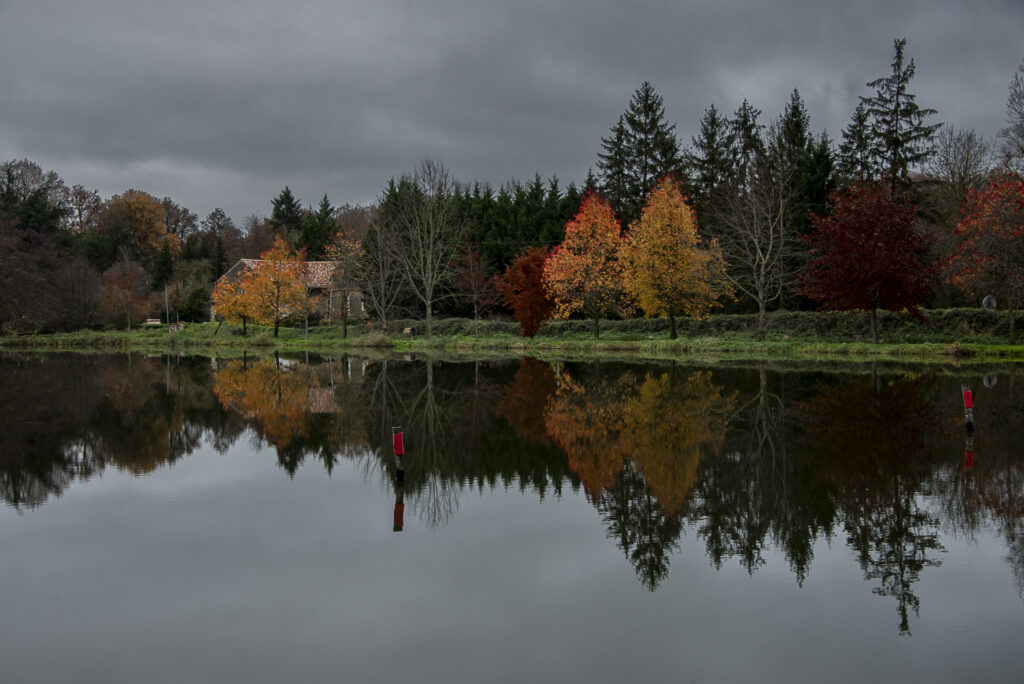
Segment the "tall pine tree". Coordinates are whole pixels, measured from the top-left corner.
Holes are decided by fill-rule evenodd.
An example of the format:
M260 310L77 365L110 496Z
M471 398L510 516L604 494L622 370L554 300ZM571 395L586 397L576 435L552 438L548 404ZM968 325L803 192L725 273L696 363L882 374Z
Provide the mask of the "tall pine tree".
M910 185L910 169L928 160L934 152L933 138L936 131L942 124L924 124L925 118L938 113L934 109L918 107L914 95L909 92L909 83L916 71L913 59L905 67L903 53L907 39L895 39L894 44L895 53L891 74L871 81L867 85L876 91L874 96L861 99L865 106L871 133L871 154L881 171L888 177L891 187L894 191L898 184Z
M603 152L599 154L598 166L600 171L601 188L622 221L626 224L638 217L646 196L657 180L666 175L678 176L681 168L681 156L673 125L667 124L663 100L650 82L645 81L634 93L625 111L611 131L611 136L602 139Z

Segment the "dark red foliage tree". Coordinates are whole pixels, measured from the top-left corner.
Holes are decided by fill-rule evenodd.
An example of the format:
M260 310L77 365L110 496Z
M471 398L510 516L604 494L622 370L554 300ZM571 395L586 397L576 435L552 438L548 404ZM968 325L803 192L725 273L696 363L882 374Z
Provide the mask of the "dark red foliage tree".
M459 247L455 262L458 273L457 281L460 292L460 299L473 307L474 333L478 331L478 322L480 315L488 311L500 303L500 298L495 286L493 272L481 258L472 245L467 243Z
M927 254L932 239L914 231L916 207L908 196L883 184L862 183L851 186L843 192L833 192L828 201L827 216L812 216L811 233L805 240L812 253L800 277L800 292L820 303L820 308L837 310L860 309L870 312L873 342L878 343L876 314L878 307L898 311L905 309L919 316L918 305L928 293L937 275L937 266Z
M982 191L970 190L963 206L963 217L955 232L960 241L957 250L948 261L949 279L963 289L980 295L993 294L1003 303L1009 313L1011 345L1016 343L1015 311L1024 305L1024 182L1012 176L997 177Z
M545 249L538 247L531 247L517 257L501 276L495 277L495 285L520 325L520 336L533 337L545 321L552 317L556 304L548 297L543 284L544 265L549 253Z

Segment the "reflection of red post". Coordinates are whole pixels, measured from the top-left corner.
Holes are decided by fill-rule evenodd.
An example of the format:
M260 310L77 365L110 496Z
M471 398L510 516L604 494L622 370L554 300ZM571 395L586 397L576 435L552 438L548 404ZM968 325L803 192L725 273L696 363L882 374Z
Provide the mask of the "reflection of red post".
M973 470L974 462L974 437L973 433L968 433L965 444L964 463L964 472L969 473Z
M973 393L969 385L963 383L962 390L966 423L969 428L973 427L974 419Z
M393 426L393 447L395 455L400 457L404 455L404 439L401 426Z
M397 497L394 509L393 531L398 532L402 531L404 526L404 498L401 493Z

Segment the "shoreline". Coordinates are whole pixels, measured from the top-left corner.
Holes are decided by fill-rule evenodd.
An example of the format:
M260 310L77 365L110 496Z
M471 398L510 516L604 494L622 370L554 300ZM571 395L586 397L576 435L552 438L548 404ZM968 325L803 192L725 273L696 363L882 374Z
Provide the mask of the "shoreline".
M609 359L735 361L817 361L859 363L882 361L915 363L962 364L1024 361L1024 345L988 344L955 341L917 342L845 342L780 334L769 335L764 341L744 332L715 335L683 335L671 341L666 333L645 334L609 330L600 340L578 334L522 338L507 333L436 335L429 339L421 335L397 333L388 335L372 332L342 338L338 326L323 326L311 329L307 338L299 328L282 328L280 338L273 338L266 328L249 325L249 334L243 337L236 326L201 323L188 325L180 332L168 333L164 327L124 331L88 331L0 336L0 352L65 352L100 353L134 351L168 353L218 354L224 352L286 352L386 354L399 353L428 353L462 357L497 358L531 356L543 359Z

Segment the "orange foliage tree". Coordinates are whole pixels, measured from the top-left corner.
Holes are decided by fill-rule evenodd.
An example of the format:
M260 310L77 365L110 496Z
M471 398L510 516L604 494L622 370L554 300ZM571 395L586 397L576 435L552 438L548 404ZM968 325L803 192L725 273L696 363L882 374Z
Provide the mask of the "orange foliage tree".
M263 325L274 324L274 337L278 337L280 321L287 315L304 311L307 302L305 281L306 273L304 250L295 253L283 238L278 237L269 249L260 255L261 263L242 279L240 286L253 320Z
M613 314L628 315L632 310L623 285L623 269L619 257L621 244L620 225L610 204L596 193L590 192L583 198L579 212L566 226L564 240L553 252L545 264L543 280L546 291L555 303L555 315L566 319L576 311L593 320L595 339L599 337L601 319Z
M217 283L212 294L213 312L215 316L232 323L241 321L243 328L243 336L247 334L247 323L252 317L249 302L244 295L240 282L230 281L223 279Z
M531 247L517 257L507 268L503 275L495 277L495 286L504 299L505 304L511 308L514 316L520 325L520 336L532 338L544 322L551 318L555 308L554 302L548 295L543 282L545 263L549 253L541 247Z
M725 296L731 296L733 288L725 278L725 263L717 243L713 240L706 248L701 246L693 211L686 201L677 183L667 178L661 180L649 195L640 219L631 226L621 254L627 291L648 317L660 316L669 318L671 339L677 339L676 317L683 314L703 318Z
M1009 314L1011 344L1016 344L1015 323L1015 312L1024 302L1024 182L1013 177L995 179L980 192L971 189L965 202L964 216L955 231L960 240L957 251L948 262L950 280L962 288L979 294L991 293L1004 302Z

